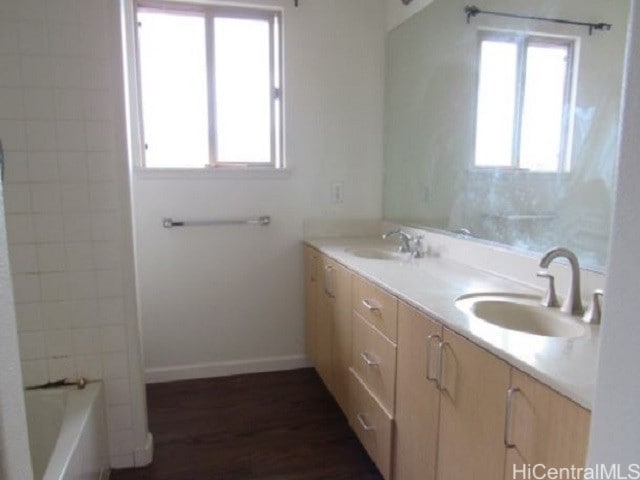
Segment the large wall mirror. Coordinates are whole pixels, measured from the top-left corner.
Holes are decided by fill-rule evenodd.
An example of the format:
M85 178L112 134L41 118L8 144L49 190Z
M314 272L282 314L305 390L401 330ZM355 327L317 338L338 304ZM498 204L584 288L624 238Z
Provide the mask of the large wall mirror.
M617 149L624 56L629 0L535 0L523 3L504 0L483 0L475 5L483 11L583 22L612 24L611 30L594 30L583 26L482 14L468 18L464 12L466 1L436 0L389 33L387 43L384 215L386 219L493 242L536 254L559 244L575 251L584 267L602 271L606 264L616 179Z

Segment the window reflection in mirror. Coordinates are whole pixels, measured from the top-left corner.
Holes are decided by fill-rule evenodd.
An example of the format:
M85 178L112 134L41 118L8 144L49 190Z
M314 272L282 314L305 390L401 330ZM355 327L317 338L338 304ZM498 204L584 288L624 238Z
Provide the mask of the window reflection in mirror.
M567 153L572 105L572 81L574 40L528 35L513 35L486 32L481 34L479 49L479 74L474 167L502 167L540 172L569 171L569 162Z

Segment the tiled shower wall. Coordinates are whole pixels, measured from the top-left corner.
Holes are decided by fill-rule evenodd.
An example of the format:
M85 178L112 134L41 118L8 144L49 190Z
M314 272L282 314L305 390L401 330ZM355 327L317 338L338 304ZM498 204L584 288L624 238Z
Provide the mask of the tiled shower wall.
M118 107L120 84L114 89L114 71L118 69L119 32L114 18L115 2L108 0L0 0L0 135L6 154L6 179L4 188L9 248L13 279L24 381L26 385L34 385L69 377L81 376L105 380L112 461L115 467L133 464L134 437L132 361L130 324L135 325L135 308L129 308L134 291L132 276L129 202L126 196L127 165L117 136L122 128Z

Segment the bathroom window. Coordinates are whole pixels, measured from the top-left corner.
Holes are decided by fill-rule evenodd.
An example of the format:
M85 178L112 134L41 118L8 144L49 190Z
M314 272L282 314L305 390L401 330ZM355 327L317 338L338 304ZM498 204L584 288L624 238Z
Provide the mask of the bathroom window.
M137 5L138 60L144 153L143 166L149 168L193 168L256 167L283 168L282 133L282 24L280 11L235 7L140 1Z
M573 40L536 36L483 33L480 40L480 52L474 166L482 167L506 168L538 172L565 172L569 170L570 130L574 44Z

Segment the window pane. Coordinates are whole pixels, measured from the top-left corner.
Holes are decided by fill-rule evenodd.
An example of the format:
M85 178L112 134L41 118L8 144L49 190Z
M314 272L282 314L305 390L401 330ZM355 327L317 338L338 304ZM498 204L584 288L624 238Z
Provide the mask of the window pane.
M476 137L475 162L476 166L511 166L512 160L516 90L516 84L518 49L516 43L493 40L484 40L481 45L481 50Z
M522 125L520 166L534 171L557 171L563 154L563 137L565 130L563 117L565 106L565 93L568 70L567 66L569 51L568 45L538 44L531 44L527 50L526 78Z
M205 21L203 16L160 12L138 11L138 18L141 23L139 35L141 88L145 143L147 147L144 166L155 168L201 168L209 163L208 117L207 106L207 75L205 45Z
M214 18L215 72L217 161L221 163L265 164L271 163L271 110L272 106L270 62L270 28L268 20L255 19L221 18Z

